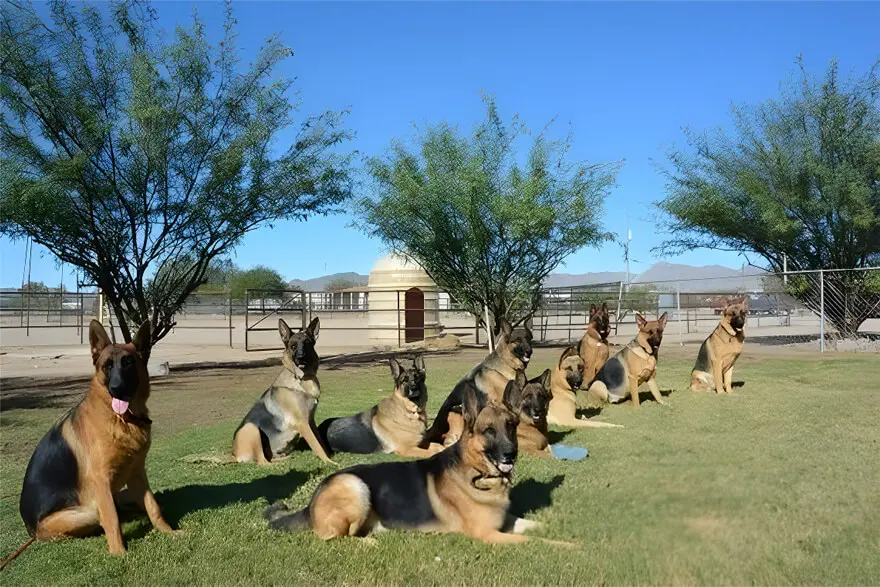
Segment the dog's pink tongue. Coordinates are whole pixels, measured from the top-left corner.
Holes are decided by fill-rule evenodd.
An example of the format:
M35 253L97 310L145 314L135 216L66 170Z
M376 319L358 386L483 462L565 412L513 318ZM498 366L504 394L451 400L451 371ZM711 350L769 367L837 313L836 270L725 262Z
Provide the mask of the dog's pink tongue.
M114 412L121 415L127 411L129 406L129 402L121 400L116 398L112 398L111 406Z

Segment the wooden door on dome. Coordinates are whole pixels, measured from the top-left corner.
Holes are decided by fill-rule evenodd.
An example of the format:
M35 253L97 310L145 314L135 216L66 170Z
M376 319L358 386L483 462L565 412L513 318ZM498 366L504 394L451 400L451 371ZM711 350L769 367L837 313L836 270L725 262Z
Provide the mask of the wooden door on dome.
M424 305L424 291L414 287L405 292L405 343L414 342L424 340L424 322L425 318Z

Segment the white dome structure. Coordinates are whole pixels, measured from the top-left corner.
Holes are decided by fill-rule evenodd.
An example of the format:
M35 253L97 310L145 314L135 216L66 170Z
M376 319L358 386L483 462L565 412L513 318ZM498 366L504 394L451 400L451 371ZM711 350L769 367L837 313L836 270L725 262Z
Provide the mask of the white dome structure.
M425 271L417 264L399 255L392 253L380 258L371 271L368 282L369 298L368 322L371 342L384 345L395 345L422 340L439 334L440 330L438 303L438 288Z

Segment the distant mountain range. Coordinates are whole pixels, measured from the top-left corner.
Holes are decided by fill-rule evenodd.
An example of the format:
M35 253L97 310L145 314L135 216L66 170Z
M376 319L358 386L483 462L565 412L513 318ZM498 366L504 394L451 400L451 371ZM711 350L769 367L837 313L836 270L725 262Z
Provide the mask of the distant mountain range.
M293 289L301 289L308 292L324 291L329 283L336 280L343 280L351 282L358 286L366 286L369 276L360 274L353 272L345 272L343 273L337 273L305 280L295 279L288 282L288 286Z
M631 284L652 285L653 289L673 291L679 290L686 293L699 292L714 292L759 291L763 289L762 277L766 272L753 266L742 269L735 269L718 265L696 266L659 262L652 265L643 273L631 276ZM545 287L568 287L576 285L588 285L626 281L626 272L597 272L574 275L570 274L551 274L545 282Z
M651 284L661 290L675 291L677 281L681 292L714 292L759 291L763 289L762 278L764 271L754 267L735 269L718 265L697 266L659 262L652 265L642 273L631 275L631 284ZM580 274L558 273L549 275L544 284L545 287L570 287L574 286L618 283L626 280L626 272L592 272ZM363 286L367 284L369 276L353 272L344 272L305 280L295 279L289 282L290 288L300 288L306 291L324 291L328 284L335 280L345 280Z

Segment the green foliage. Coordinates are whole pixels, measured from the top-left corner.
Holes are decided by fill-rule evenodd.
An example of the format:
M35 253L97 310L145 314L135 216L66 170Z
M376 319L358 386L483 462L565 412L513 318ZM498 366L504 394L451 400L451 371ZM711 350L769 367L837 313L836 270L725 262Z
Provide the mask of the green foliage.
M221 43L210 45L204 23L195 15L189 28L177 27L167 39L158 31L155 12L145 1L112 2L108 10L87 4L75 9L62 1L49 3L50 18L43 22L32 5L7 2L0 13L0 52L3 56L0 83L0 232L13 238L31 237L62 261L78 267L105 292L126 341L131 339L131 326L151 318L154 344L172 329L174 314L189 294L205 282L211 262L226 255L247 232L278 219L300 219L336 211L350 194L349 157L338 150L351 136L341 126L342 113L332 112L294 122L300 102L290 100L292 80L276 75L280 64L293 53L275 37L268 38L247 68L239 66L234 19L228 2ZM294 128L290 145L277 143L280 132Z
M262 265L258 265L250 269L234 271L228 282L228 288L233 299L244 299L246 290L249 289L261 289L280 290L287 289L286 284L279 273L275 270Z
M565 159L571 144L571 135L560 141L551 140L543 132L534 139L524 164L518 163L513 143L527 132L517 120L507 128L500 119L494 100L486 97L486 117L469 136L462 136L456 127L444 122L429 127L414 137L412 147L394 142L386 156L373 158L367 163L375 184L375 195L360 202L360 226L369 234L419 263L440 287L444 288L462 307L480 317L486 305L496 320L504 316L514 321L532 313L538 307L542 280L569 255L585 246L595 246L605 238L600 221L605 197L613 184L619 163L589 165Z
M659 249L669 254L703 247L759 254L773 271L781 271L787 255L789 271L817 269L868 267L880 263L880 65L880 60L860 79L841 79L837 63L833 60L821 81L808 74L801 63L801 75L786 86L780 98L756 106L733 107L733 131L702 134L686 131L689 149L670 152L666 197L656 205L668 215L667 229L671 236ZM843 320L832 318L840 329L853 330L864 318L859 314ZM814 298L813 288L807 288L805 302Z
M328 292L336 292L347 289L362 286L363 284L351 279L341 278L334 278L327 283L324 289Z

